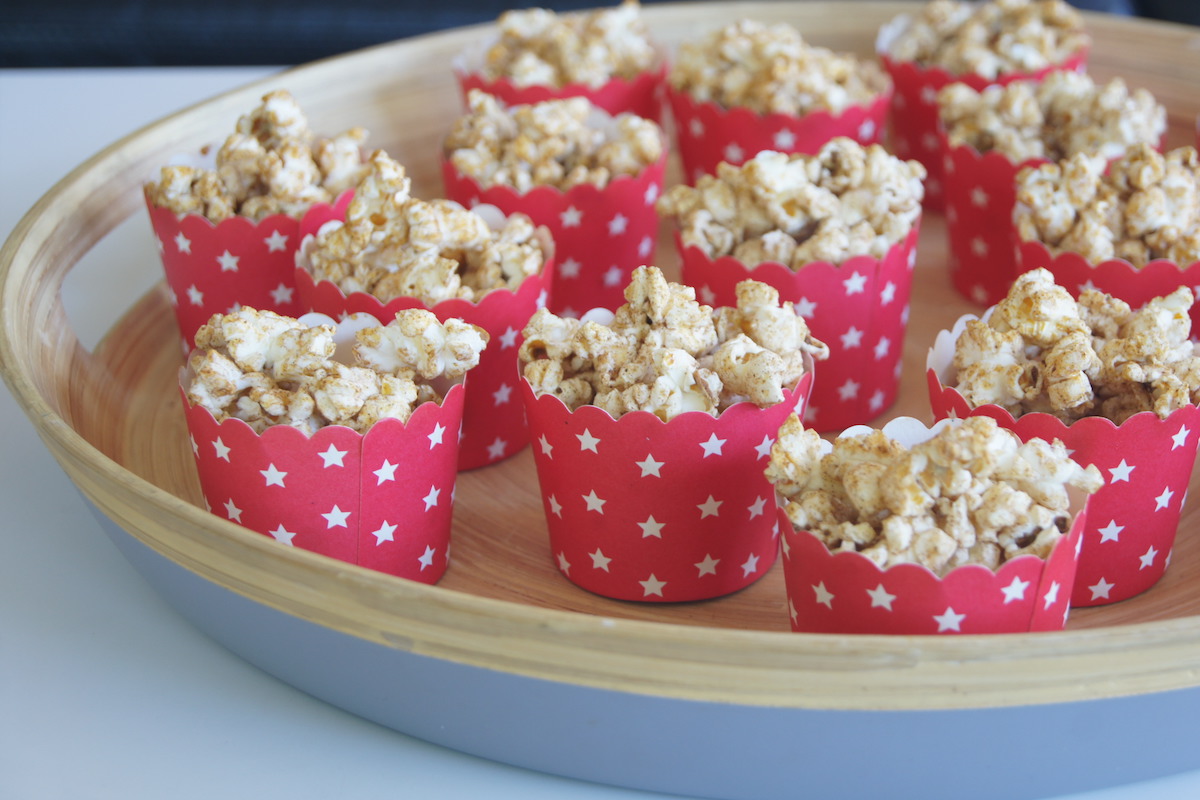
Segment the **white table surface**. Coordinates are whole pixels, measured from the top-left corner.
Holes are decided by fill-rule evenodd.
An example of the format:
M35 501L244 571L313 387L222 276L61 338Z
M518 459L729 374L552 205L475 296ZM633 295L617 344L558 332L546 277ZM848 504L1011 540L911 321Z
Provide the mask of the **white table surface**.
M0 388L0 607L0 798L40 799L254 797L258 800L373 797L609 800L664 797L529 772L440 748L362 720L297 691L244 662L192 628L153 593L107 540L4 386ZM0 70L0 238L6 238L26 210L70 169L112 141L165 114L274 71L263 67L99 70ZM130 303L160 278L148 223L139 214L119 228L77 267L64 288L64 302L83 343L90 347ZM1153 781L1071 796L1072 800L1191 800L1200 797L1200 770Z

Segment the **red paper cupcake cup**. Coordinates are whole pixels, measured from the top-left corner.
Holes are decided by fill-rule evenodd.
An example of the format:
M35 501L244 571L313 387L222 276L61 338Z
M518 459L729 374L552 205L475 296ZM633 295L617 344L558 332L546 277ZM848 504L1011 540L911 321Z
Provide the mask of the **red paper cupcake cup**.
M737 404L717 416L691 411L665 422L649 412L632 412L615 419L602 409L588 405L572 412L554 395L535 396L527 381L521 382L548 528L551 556L566 579L591 592L614 599L649 602L691 601L718 597L746 587L768 572L779 551L773 489L763 474L779 427L790 412L802 413L812 381L808 371L780 404L763 409L748 403Z
M1033 438L1061 439L1079 465L1096 465L1106 482L1091 498L1075 586L1071 594L1072 606L1096 606L1130 598L1152 587L1167 570L1200 438L1200 407L1186 405L1162 420L1150 410L1132 416L1119 426L1102 417L1086 417L1068 425L1049 414L1032 413L1016 418L997 404L972 407L950 384L955 341L973 315L963 316L951 330L940 332L927 358L927 379L934 418L987 415L1026 441Z
M1042 242L1021 242L1018 246L1019 274L1038 268L1045 268L1053 274L1057 284L1065 288L1076 298L1086 289L1099 290L1124 301L1134 308L1139 308L1152 299L1168 295L1182 285L1200 287L1200 262L1183 265L1167 260L1154 260L1139 268L1124 259L1112 259L1097 263L1089 262L1077 253L1070 252L1053 255ZM1193 338L1200 337L1200 304L1193 304L1190 312Z
M791 302L805 319L814 336L830 346L830 357L819 364L804 423L818 432L835 431L870 420L885 411L897 398L919 224L919 220L905 240L891 248L882 259L858 255L839 265L814 261L797 270L776 262L766 262L751 268L729 256L713 261L697 247L684 247L676 233L676 242L681 254L683 283L695 287L700 301L712 305L736 305L736 284L752 278L778 289L782 301Z
M214 513L288 545L396 576L433 584L447 569L458 450L456 432L462 419L464 391L458 384L449 390L441 404L425 403L417 408L407 422L391 419L380 421L364 435L344 426L327 426L310 435L285 425L274 426L259 434L243 421L231 418L218 423L207 409L183 401L193 451L207 508Z
M447 158L442 160L445 196L471 209L482 203L494 205L505 214L523 213L550 231L555 244L556 268L549 308L559 316L578 317L593 307L614 310L624 303L624 290L634 269L647 263L654 253L659 222L654 206L663 189L666 160L665 149L663 159L634 176L619 176L602 188L582 184L566 191L544 185L523 193L506 186L481 187L472 177L460 173Z
M760 152L768 150L789 153L815 154L831 139L842 136L851 138L863 145L879 143L882 139L892 92L890 87L867 104L851 106L836 114L821 110L800 116L779 113L763 114L741 107L727 109L713 102L697 102L688 92L675 90L668 85L666 93L675 120L676 144L682 162L684 179L693 184L704 174L714 174L720 162L740 165Z
M469 56L463 56L456 60L454 68L465 109L470 91L477 89L497 98L507 105L532 104L548 100L575 97L586 97L595 105L613 115L628 112L661 123L663 116L663 91L666 68L665 61L657 67L630 78L614 78L598 87L581 84L569 84L559 87L541 85L519 86L504 78L491 79L468 67Z
M940 67L923 67L912 62L896 61L887 54L892 42L908 23L908 15L902 15L881 28L876 47L881 62L893 81L894 89L890 109L890 145L893 153L903 159L916 159L927 169L925 208L940 211L943 206L943 150L938 135L939 115L937 96L939 90L950 83L962 82L979 92L991 85L1004 85L1019 80L1040 80L1052 72L1063 70L1085 71L1089 52L1084 48L1061 63L1031 73L1021 72L1006 73L995 78L987 78L977 74L953 74Z
M1075 577L1079 540L1087 518L1084 500L1079 497L1072 527L1044 560L1029 554L1007 561L994 571L982 565L962 565L941 576L918 564L902 564L883 569L858 552L833 552L811 532L795 530L781 508L777 513L782 532L783 567L792 631L812 633L901 634L905 635L1001 633L1062 630L1069 611L1068 599ZM910 445L924 439L931 430L915 419L899 418L883 428L888 435Z
M329 220L342 218L353 194L347 191L339 197L334 205L316 204L307 212L303 221L286 215L273 215L256 223L244 217L233 217L216 224L201 215L192 214L180 216L168 209L153 205L147 196L146 202L164 270L172 305L183 340L183 353L192 350L194 333L216 313L226 313L243 305L294 317L304 312L296 292L294 255L301 238L301 225L314 229Z

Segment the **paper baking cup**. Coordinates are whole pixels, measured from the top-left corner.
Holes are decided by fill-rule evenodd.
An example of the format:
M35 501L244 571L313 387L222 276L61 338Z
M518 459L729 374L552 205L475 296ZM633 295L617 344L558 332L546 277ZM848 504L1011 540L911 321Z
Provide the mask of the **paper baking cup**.
M617 599L650 602L692 601L717 597L742 589L764 575L775 561L778 550L774 492L763 473L780 426L792 411L802 414L813 376L808 371L780 404L763 409L749 403L736 404L717 416L691 411L665 422L649 412L631 412L616 419L598 407L586 406L572 412L554 395L535 396L527 381L521 381L533 441L532 446L549 533L550 554L561 573L573 583L593 593Z
M656 69L641 73L631 79L614 78L599 87L593 87L583 84L568 84L559 88L543 85L517 86L507 79L489 79L477 72L466 72L459 68L455 69L465 109L470 90L477 89L496 97L507 105L532 104L554 99L585 97L595 105L613 115L627 112L662 123L663 114L663 89L666 67L664 63Z
M165 274L169 295L183 341L183 353L192 350L194 333L216 313L228 313L243 305L295 317L303 312L294 281L294 255L301 238L302 220L285 215L273 215L256 223L244 217L233 217L216 224L201 215L192 214L180 216L168 209L153 205L147 196L146 203ZM305 225L314 229L327 220L342 218L353 194L348 192L340 196L334 205L316 204L307 212Z
M482 203L497 206L504 214L523 213L550 231L555 244L556 269L549 307L558 316L577 317L593 307L614 310L624 303L624 290L634 269L648 263L654 252L659 224L655 204L663 189L666 159L665 148L663 159L634 176L618 176L602 188L582 184L566 191L543 185L522 193L504 185L482 189L472 177L460 173L447 158L442 160L445 196L471 209Z
M902 564L883 569L858 552L832 552L815 534L795 530L781 508L778 513L782 537L783 566L792 630L797 632L925 635L930 634L972 634L1062 630L1069 613L1068 599L1075 577L1079 541L1090 507L1078 496L1073 523L1068 533L1057 542L1046 560L1028 554L1005 562L995 571L981 565L961 565L939 578L932 570L918 564ZM898 418L883 428L886 434L910 446L926 438L934 431L913 418ZM866 432L861 428L847 430L843 435Z
M992 416L1002 426L1014 431L1024 442L1032 438L1061 439L1079 465L1095 464L1106 482L1091 498L1076 583L1070 599L1074 606L1103 605L1132 597L1152 587L1167 569L1200 438L1200 408L1191 405L1178 409L1164 420L1149 411L1134 415L1119 426L1102 417L1087 417L1068 425L1046 413L1029 413L1016 419L997 404L972 407L952 385L954 343L973 315L961 317L951 330L939 332L927 360L927 380L934 419L980 415Z
M1053 255L1042 242L1021 242L1018 246L1019 274L1042 266L1054 275L1055 283L1066 289L1076 298L1086 289L1099 290L1124 301L1136 309L1155 298L1169 295L1182 285L1193 287L1194 293L1200 284L1200 262L1183 265L1167 260L1154 260L1139 268L1124 259L1112 259L1097 263L1089 262L1077 253L1070 252ZM1190 310L1193 338L1200 337L1200 304L1194 304Z
M814 261L797 270L773 261L750 268L730 256L712 260L697 247L684 247L676 233L676 242L681 254L683 283L696 287L698 299L709 305L736 306L736 286L740 281L751 279L772 285L805 319L815 337L829 346L830 356L819 364L804 424L820 432L836 431L874 418L890 407L897 397L919 227L919 220L903 243L893 246L882 259L858 255L839 265Z
M890 87L867 104L852 106L837 114L822 110L799 116L779 113L763 114L741 107L728 109L712 102L696 102L688 92L674 90L668 85L666 93L675 120L676 142L686 180L693 184L704 174L715 174L717 165L722 162L740 165L762 151L814 154L832 138L845 136L865 145L880 143L884 131L891 94Z
M393 575L432 584L440 578L447 568L457 457L457 432L463 412L463 386L451 387L441 404L425 403L418 407L407 422L391 419L378 422L364 435L343 426L328 426L310 435L282 424L258 434L240 419L228 419L218 423L207 409L183 402L194 456L206 505L213 513L289 545Z
M894 60L887 54L895 38L906 27L911 18L907 15L901 15L881 28L876 47L881 62L891 78L894 86L890 109L890 150L900 158L919 160L927 169L925 208L940 211L943 207L943 150L937 134L939 118L937 95L939 90L950 83L962 82L978 92L991 85L1004 85L1019 80L1040 80L1052 72L1062 70L1085 71L1089 51L1085 48L1059 64L1030 73L1020 72L1006 73L995 78L988 78L975 74L953 74L937 66L923 67L912 62Z

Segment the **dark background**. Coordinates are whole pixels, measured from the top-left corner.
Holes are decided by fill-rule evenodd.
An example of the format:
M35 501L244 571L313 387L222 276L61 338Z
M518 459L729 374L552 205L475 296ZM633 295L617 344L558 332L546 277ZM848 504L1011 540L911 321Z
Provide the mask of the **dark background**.
M508 3L495 0L408 2L401 0L0 0L0 67L133 66L164 65L288 65L302 63L371 45L451 27L493 21L505 8L538 5L560 11L611 5L617 0L553 0L543 3ZM1195 0L1074 0L1078 7L1200 24L1200 3Z

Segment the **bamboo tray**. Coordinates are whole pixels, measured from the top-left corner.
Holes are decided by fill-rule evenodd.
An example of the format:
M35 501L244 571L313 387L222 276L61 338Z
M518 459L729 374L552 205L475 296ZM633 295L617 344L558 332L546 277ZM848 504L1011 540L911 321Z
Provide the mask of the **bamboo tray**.
M64 277L90 248L141 206L140 183L173 155L222 138L235 118L272 87L290 88L321 132L362 124L377 144L410 167L419 196L440 194L435 149L460 107L448 61L486 31L477 27L403 41L310 65L212 99L132 134L78 167L30 210L0 254L3 312L0 363L14 395L121 551L178 610L217 640L274 675L340 707L430 741L533 769L645 789L717 797L795 796L799 786L820 797L885 796L920 785L922 797L960 797L962 782L927 783L953 761L955 776L989 775L968 789L975 797L1035 797L1123 783L1200 766L1189 723L1200 711L1200 521L1194 506L1184 513L1172 567L1152 591L1112 607L1077 610L1064 633L952 638L796 635L789 632L780 566L743 592L715 601L674 605L629 604L592 596L563 580L550 560L531 454L459 477L451 569L436 588L405 582L285 547L204 511L175 390L176 330L163 290L139 298L91 354L80 345L58 298ZM1191 143L1199 106L1200 30L1092 15L1092 74L1150 88L1171 112L1170 146ZM644 10L656 34L670 46L736 17L791 21L813 43L869 55L877 27L912 3L667 5ZM948 285L943 221L928 215L922 230L900 400L878 423L901 413L928 419L922 364L934 334L971 309ZM670 272L678 268L668 235L661 237L656 262ZM1020 750L1020 770L1002 751Z

